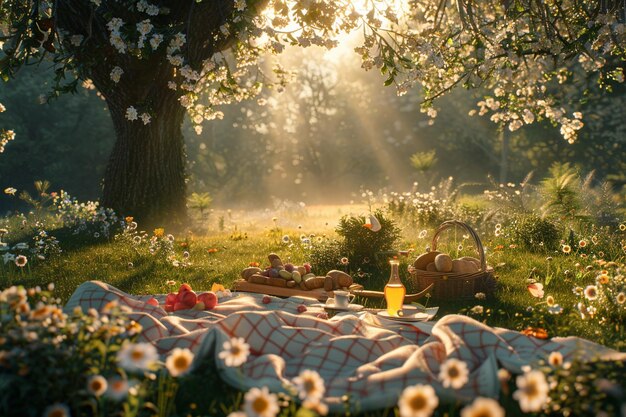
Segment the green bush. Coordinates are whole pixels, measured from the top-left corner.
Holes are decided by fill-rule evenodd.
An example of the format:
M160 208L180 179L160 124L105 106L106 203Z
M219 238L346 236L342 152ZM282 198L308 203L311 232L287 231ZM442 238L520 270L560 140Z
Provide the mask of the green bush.
M336 231L343 239L342 246L342 253L346 254L349 260L350 270L355 270L359 268L366 270L376 266L378 260L377 255L382 252L392 250L395 243L401 238L401 230L391 218L386 218L382 210L378 210L373 213L378 220L381 226L380 230L375 232L364 226L367 219L363 216L343 216L340 221Z
M514 243L526 249L534 251L549 251L557 249L559 245L559 241L561 233L555 224L548 220L542 218L535 214L521 214L516 217L510 227L511 237Z
M322 275L331 270L336 269L341 267L341 258L347 257L347 253L342 253L343 247L342 243L340 241L332 239L333 240L326 240L320 243L317 243L312 246L309 257L309 261L312 267L312 271L319 275Z

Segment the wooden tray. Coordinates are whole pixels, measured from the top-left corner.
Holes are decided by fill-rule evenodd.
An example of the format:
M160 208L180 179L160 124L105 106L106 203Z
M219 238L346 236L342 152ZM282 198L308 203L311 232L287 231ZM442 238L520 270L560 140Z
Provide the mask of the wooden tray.
M234 291L248 292L271 295L281 297L286 297L297 296L309 298L324 302L330 297L333 297L333 293L325 291L323 288L311 290L305 290L298 288L293 288L279 287L268 285L251 283L245 280L241 279L234 282L231 289Z

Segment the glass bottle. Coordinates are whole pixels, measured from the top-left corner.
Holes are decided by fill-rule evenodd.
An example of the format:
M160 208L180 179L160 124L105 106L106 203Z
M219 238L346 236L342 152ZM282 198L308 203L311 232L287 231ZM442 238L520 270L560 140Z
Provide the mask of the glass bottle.
M402 310L406 291L405 287L400 280L399 271L399 261L395 259L390 260L391 272L389 280L384 289L384 294L387 306L387 311L390 316L399 316L398 312Z

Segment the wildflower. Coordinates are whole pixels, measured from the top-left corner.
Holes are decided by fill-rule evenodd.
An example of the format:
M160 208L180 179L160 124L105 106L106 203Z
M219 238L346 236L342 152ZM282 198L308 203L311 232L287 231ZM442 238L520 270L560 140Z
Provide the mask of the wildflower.
M160 238L164 236L164 229L162 228L155 228L153 232L155 237Z
M579 242L579 246L580 248L584 248L587 244L586 240L580 240Z
M129 390L128 380L117 376L112 378L107 381L107 385L108 387L105 396L116 401L120 401L127 397Z
M546 297L546 303L548 307L553 307L555 305L555 301L553 296L550 295Z
M340 263L343 265L345 265L349 264L349 259L347 257L343 257L340 259Z
M475 294L475 298L479 300L483 300L486 299L486 294L482 292L479 292Z
M142 121L144 125L145 125L149 124L151 120L151 116L147 113L145 113L145 112L141 114L140 118Z
M617 294L616 298L616 302L621 305L623 305L626 301L626 294L623 292L621 292Z
M461 410L461 417L505 417L505 411L499 404L496 400L490 398L478 397L469 405L465 407Z
M325 404L317 400L305 400L302 404L303 407L309 410L311 410L321 416L324 416L328 414L328 406Z
M587 299L591 301L596 300L598 296L597 286L593 285L588 285L584 290L584 294Z
M521 333L527 336L532 337L539 339L546 339L548 338L548 334L546 330L542 328L527 327L527 328L521 331Z
M533 297L542 298L544 295L543 285L540 283L535 283L528 285L527 288Z
M419 233L418 238L421 239L422 239L426 237L427 233L427 231L425 230L423 230Z
M281 240L282 240L282 242L286 244L290 242L290 237L288 235L284 235Z
M231 367L237 367L245 363L247 359L250 352L249 350L249 346L243 338L232 338L228 341L225 341L223 345L223 351L219 353L219 357L224 360L226 366Z
M622 231L626 231L626 224L622 223L619 226L619 230Z
M158 355L155 346L149 343L125 343L117 354L117 359L119 362L121 367L129 371L140 371L149 369L158 359Z
M132 222L134 218L135 217L130 216L126 216L125 218L125 222L128 224Z
M59 403L55 403L45 409L43 416L46 417L70 417L70 412L69 407L64 404Z
M548 394L549 388L545 376L541 371L535 370L536 371L531 371L517 377L516 381L518 389L512 396L519 402L520 407L523 412L537 412L542 409L548 398Z
M134 236L133 239L133 243L136 244L140 244L142 242L142 238L139 236Z
M251 417L275 417L279 411L278 399L276 395L270 393L267 387L262 388L252 388L245 394L244 398L245 400L244 409L247 415Z
M597 283L603 285L605 285L609 283L609 276L605 273L603 273L597 277L596 280Z
M477 305L473 307L472 308L470 311L475 314L483 314L484 310L484 307L481 305Z
M469 373L467 365L465 362L454 358L449 359L441 366L439 374L439 379L444 387L458 389L467 383Z
M16 266L22 268L26 265L28 261L27 257L23 255L20 255L16 257L14 263L15 261Z
M434 390L431 386L418 384L413 386L407 387L402 393L399 399L398 404L400 417L427 417L431 415L439 403L438 397L436 395Z
M91 377L88 381L87 386L88 391L95 396L99 397L104 394L107 390L107 382L105 378L100 375L96 375Z
M194 356L192 352L188 349L175 348L170 354L167 358L165 365L168 370L173 377L177 377L186 374L190 369Z
M12 187L9 187L4 189L4 193L8 195L15 195L15 194L17 191L18 190Z
M548 358L548 363L553 367L558 367L562 365L563 363L563 356L560 352L556 351L552 352L551 352Z
M569 245L563 245L562 247L562 251L567 254L569 254L571 251L571 246Z
M324 381L320 376L318 372L310 370L303 370L293 381L297 388L300 399L305 400L319 400L323 397L325 390Z

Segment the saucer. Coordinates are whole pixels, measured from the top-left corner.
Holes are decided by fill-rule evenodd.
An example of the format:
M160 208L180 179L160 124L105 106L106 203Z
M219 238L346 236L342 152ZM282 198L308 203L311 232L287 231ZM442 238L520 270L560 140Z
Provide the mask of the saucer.
M377 315L382 318L389 320L401 322L422 322L430 320L437 314L439 307L432 307L423 309L415 306L408 305L404 305L402 310L404 315L402 316L390 316L386 310L377 312Z
M364 306L359 304L349 304L348 306L344 307L335 306L334 303L324 304L319 303L321 304L313 304L312 307L322 307L327 310L340 311L352 311L356 312L361 310L365 307Z

